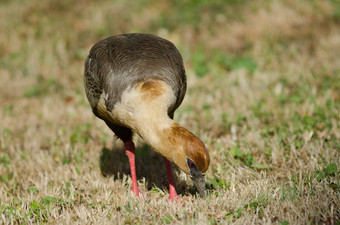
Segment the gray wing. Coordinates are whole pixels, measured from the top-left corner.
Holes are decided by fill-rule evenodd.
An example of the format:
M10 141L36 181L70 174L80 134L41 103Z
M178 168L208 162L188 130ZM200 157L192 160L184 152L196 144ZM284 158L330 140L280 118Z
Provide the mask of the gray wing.
M107 61L107 45L106 41L102 41L95 44L92 48L88 56L85 61L84 72L84 83L86 95L90 104L92 109L96 109L99 99L104 90L104 80L108 75L110 67L109 63Z
M126 34L110 37L103 40L94 45L85 63L85 84L86 94L91 106L95 110L96 106L103 91L107 94L105 104L108 111L111 111L116 103L120 100L121 94L128 86L149 78L162 80L172 87L177 97L176 101L169 108L168 113L171 118L175 110L181 103L184 97L186 90L186 77L182 58L176 47L171 42L153 35L145 34Z
M90 104L92 108L95 108L99 100L101 94L103 90L100 84L99 76L97 76L97 70L98 66L96 60L93 59L88 57L85 62L84 78L84 82L86 95Z

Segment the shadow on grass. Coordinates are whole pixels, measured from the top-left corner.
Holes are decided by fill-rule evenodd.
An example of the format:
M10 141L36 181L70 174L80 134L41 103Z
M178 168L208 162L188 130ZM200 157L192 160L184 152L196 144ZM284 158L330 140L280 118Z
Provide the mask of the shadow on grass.
M137 181L145 178L146 184L147 189L150 190L155 187L168 191L169 191L168 185L169 186L167 174L165 165L162 156L161 156L152 150L145 144L136 146L136 165ZM130 170L128 158L125 154L125 148L114 145L113 149L103 147L101 151L100 162L100 168L103 176L113 176L113 179L119 180L125 175L130 176ZM175 185L178 194L185 195L191 194L195 194L196 190L192 186L187 184L186 181L181 179L177 174L179 174L179 170L176 166L172 166Z

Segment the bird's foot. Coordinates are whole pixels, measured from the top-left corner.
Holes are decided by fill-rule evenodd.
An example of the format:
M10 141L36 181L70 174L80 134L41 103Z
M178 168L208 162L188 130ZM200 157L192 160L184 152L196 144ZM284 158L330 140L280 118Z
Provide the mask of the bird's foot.
M177 194L176 192L174 193L170 193L169 195L169 199L171 202L175 202L173 201L177 202L181 202L180 198Z
M132 190L138 198L142 195L142 192L137 188L139 187L133 187Z

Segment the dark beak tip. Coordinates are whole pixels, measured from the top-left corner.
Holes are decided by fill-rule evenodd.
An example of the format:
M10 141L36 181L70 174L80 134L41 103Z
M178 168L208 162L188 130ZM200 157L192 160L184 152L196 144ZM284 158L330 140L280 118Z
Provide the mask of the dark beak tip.
M205 182L198 182L196 185L197 191L198 189L199 196L203 198L204 197L206 196L205 186Z
M201 198L204 198L206 196L205 189L206 189L205 186L205 176L202 174L197 175L199 176L192 176L191 178L197 189L198 193Z
M199 191L199 196L202 198L206 197L205 196L205 191L203 190L204 191Z

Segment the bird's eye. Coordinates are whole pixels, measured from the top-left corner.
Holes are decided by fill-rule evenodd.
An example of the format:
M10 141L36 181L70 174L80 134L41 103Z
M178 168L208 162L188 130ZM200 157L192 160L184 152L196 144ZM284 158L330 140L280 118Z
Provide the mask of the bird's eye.
M192 162L189 163L190 168L194 168L195 166L196 165Z

